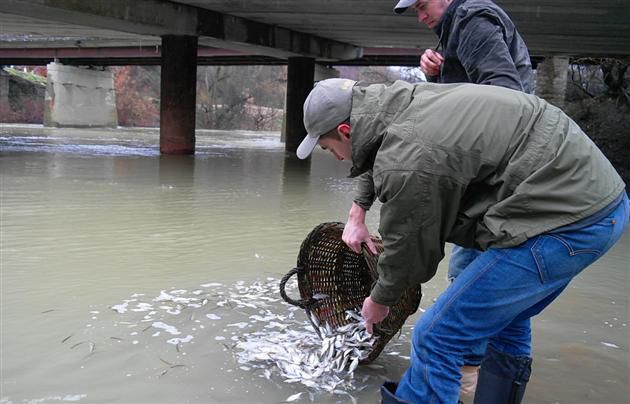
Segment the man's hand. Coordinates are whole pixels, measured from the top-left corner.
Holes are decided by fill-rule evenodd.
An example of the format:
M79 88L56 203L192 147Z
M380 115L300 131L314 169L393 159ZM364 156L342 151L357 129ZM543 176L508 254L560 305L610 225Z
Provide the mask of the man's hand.
M368 296L364 301L361 313L366 322L366 328L369 334L373 334L373 324L377 324L384 320L388 315L390 311L389 307L384 305L379 304L375 302Z
M443 64L444 60L443 56L439 53L431 49L426 49L421 57L420 66L425 75L430 76L435 76L439 75L440 70L440 66Z
M377 250L372 240L368 229L365 223L365 217L366 213L365 210L355 203L353 203L349 213L349 216L342 235L342 239L350 249L356 253L361 253L362 243L365 243L372 254L377 255Z

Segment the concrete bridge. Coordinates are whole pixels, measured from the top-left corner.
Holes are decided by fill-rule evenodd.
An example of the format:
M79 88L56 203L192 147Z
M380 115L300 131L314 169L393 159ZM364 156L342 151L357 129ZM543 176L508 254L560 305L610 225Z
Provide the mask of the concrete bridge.
M173 154L194 153L196 65L204 64L288 64L286 127L286 150L294 153L305 133L302 124L302 104L313 83L316 67L346 64L385 65L417 65L420 51L436 44L435 35L417 22L412 11L400 16L392 14L394 0L366 0L354 2L335 0L71 0L0 0L0 64L43 64L54 59L65 64L94 65L161 64L161 152ZM511 15L528 45L534 60L549 60L553 68L555 58L566 61L568 57L630 57L630 3L626 0L497 0L499 4Z

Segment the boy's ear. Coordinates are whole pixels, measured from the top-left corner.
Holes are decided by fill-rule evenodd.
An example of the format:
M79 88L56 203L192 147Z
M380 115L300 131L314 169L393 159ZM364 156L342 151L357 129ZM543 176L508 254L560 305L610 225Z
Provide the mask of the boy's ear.
M350 124L346 123L342 123L337 126L337 130L339 134L343 136L343 137L350 138L350 134L352 129Z

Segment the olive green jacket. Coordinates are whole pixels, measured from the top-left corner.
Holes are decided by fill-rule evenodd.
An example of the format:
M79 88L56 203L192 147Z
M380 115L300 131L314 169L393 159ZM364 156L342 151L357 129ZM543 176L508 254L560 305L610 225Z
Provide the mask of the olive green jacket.
M482 250L515 246L534 236L588 217L610 204L624 189L625 185L608 160L574 122L559 109L535 96L495 86L468 84L411 84L399 81L390 86L376 85L353 88L352 131L352 177L362 174L356 203L368 210L376 195L381 203L379 232L383 239L385 249L378 262L379 279L371 293L373 301L386 305L394 305L405 288L428 281L433 277L444 254L445 241Z

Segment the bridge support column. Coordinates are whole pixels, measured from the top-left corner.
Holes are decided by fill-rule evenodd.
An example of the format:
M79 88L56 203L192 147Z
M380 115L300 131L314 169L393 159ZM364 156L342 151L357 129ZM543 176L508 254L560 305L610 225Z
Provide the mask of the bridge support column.
M569 58L565 56L551 56L546 58L538 64L536 71L536 95L561 108L564 106L567 83L568 68Z
M295 57L288 60L287 85L285 120L285 151L295 154L299 145L307 133L303 124L303 104L313 86L315 64L312 58Z
M160 116L160 153L165 154L194 154L195 148L196 89L197 53L198 37L190 36L176 36L168 35L162 37L161 75Z
M7 73L5 73L0 67L0 108L5 105L8 109L9 101L9 77Z
M44 117L43 121L44 126L55 127L116 127L118 123L115 93L113 79L113 73L108 69L98 70L75 67L53 62L47 65L47 84L45 94Z

